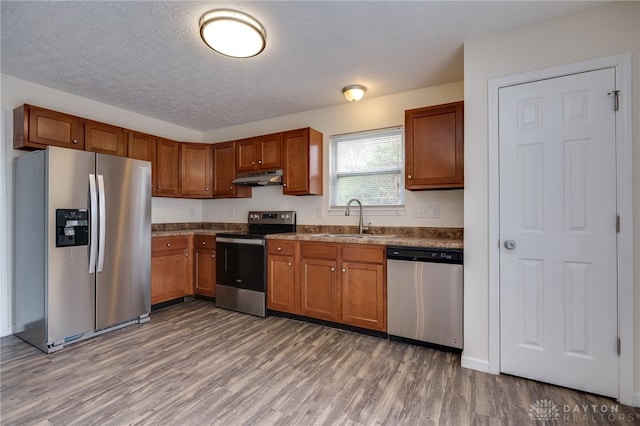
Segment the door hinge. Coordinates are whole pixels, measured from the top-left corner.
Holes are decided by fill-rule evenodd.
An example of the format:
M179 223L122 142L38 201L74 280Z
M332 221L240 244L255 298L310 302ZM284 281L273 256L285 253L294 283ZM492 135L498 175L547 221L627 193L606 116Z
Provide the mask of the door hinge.
M614 96L614 111L618 111L619 109L619 95L620 91L618 90L614 90L608 93L609 96L612 95Z
M617 354L620 355L621 351L621 341L619 337L617 339Z
M620 217L618 214L616 217L616 233L620 233Z

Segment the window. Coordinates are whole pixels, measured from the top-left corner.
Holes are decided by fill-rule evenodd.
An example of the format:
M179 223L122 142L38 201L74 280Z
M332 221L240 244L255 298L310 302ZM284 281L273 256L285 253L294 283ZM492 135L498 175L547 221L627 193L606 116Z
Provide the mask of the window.
M366 207L404 207L404 139L402 126L377 130L332 136L330 140L331 170L331 207L344 207L351 198L358 198Z

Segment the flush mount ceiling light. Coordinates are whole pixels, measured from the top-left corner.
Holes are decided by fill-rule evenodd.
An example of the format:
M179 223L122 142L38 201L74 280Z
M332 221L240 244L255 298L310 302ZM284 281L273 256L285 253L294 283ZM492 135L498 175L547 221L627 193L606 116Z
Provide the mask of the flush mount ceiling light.
M356 102L362 99L364 94L366 90L366 87L359 85L349 85L342 89L343 94L348 101L352 102Z
M224 55L239 58L246 58L255 56L262 52L266 45L266 32L260 23L250 16L238 11L226 9L220 9L207 12L200 18L200 35L204 42L212 49Z

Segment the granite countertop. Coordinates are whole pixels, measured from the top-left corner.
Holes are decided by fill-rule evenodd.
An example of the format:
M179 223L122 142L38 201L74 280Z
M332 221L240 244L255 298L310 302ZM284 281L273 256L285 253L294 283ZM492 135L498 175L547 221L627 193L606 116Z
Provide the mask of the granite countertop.
M357 227L349 226L303 225L297 225L297 233L288 233L267 235L267 239L310 241L337 243L371 244L376 245L433 248L446 248L463 249L463 228L398 227L370 227L369 232L360 236ZM190 235L199 235L214 236L221 233L247 232L247 224L209 223L201 223L165 224L152 224L152 237L160 237Z
M463 249L463 240L451 238L440 238L413 236L395 235L377 235L363 234L362 236L354 234L320 234L298 233L288 233L286 234L272 234L267 236L267 239L294 240L305 241L313 241L339 243L349 243L394 246L433 248L442 248Z

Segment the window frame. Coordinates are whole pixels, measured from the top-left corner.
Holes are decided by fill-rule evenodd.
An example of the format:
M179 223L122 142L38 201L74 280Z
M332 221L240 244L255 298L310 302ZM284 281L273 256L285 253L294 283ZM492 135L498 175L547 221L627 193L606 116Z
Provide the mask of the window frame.
M334 204L338 198L337 189L337 181L339 176L345 177L354 176L366 176L374 174L399 174L399 200L400 204L390 205L373 205L364 203L363 209L369 215L405 215L405 148L404 143L405 137L404 126L399 125L382 128L332 135L330 136L329 151L330 158L329 195L329 202L328 215L343 215L347 205L338 205ZM391 133L398 133L401 139L400 143L401 157L399 161L398 168L382 168L370 171L360 171L337 173L337 147L340 142L343 142L351 136L355 140L358 135L364 140L368 137L381 135L386 132Z

